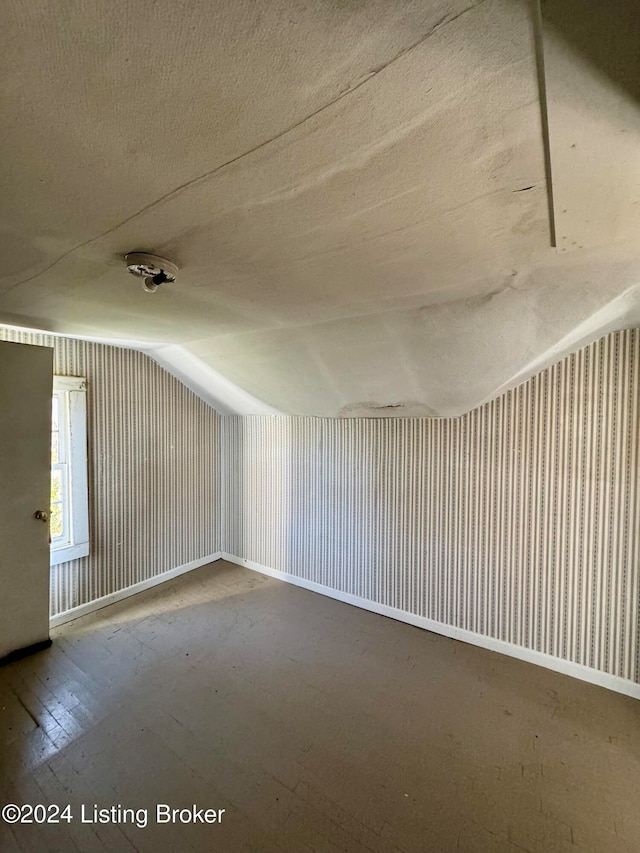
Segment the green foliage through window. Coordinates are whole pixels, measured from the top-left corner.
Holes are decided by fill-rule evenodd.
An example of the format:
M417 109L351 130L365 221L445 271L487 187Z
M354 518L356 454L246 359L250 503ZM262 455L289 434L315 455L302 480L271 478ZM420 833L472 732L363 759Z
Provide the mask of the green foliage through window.
M52 406L51 460L52 465L51 480L50 531L52 541L59 539L64 535L63 506L64 501L63 484L63 473L66 474L66 466L61 466L60 452L59 411L59 400L54 395Z

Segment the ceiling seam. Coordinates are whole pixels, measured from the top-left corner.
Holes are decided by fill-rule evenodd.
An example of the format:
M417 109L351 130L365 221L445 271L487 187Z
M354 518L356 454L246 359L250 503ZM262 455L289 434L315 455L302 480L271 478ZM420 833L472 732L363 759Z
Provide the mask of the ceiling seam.
M534 19L533 23L534 39L534 45L538 82L541 121L546 179L548 210L550 234L550 245L556 249L557 243L552 173L550 135L544 54L542 13L540 0L534 0Z

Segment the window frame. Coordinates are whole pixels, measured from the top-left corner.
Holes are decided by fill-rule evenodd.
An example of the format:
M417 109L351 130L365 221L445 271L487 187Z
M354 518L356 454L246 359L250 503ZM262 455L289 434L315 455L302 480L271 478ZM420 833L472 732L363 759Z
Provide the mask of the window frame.
M61 466L66 465L67 474L66 493L63 503L63 529L65 533L64 541L57 545L51 541L50 552L50 565L55 566L89 554L87 435L86 379L82 377L62 376L55 375L53 379L53 396L58 396L59 427L64 426L64 432L59 428L59 444L65 461L55 464ZM54 467L53 461L50 467L53 473Z

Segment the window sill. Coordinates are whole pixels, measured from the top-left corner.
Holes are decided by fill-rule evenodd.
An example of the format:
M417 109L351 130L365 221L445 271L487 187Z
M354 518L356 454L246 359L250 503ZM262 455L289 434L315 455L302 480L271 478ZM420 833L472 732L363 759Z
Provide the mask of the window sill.
M81 543L55 549L50 551L50 566L58 565L76 559L89 555L89 542Z

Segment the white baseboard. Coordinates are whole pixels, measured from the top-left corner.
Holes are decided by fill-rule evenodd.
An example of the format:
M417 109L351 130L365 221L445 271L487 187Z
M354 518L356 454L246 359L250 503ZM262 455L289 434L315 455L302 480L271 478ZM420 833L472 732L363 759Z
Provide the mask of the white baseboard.
M588 667L533 650L443 623L327 587L299 577L223 552L220 557L225 560L275 578L324 595L363 609L410 624L417 627L553 670L640 700L640 684Z
M221 559L221 551L199 559L192 561L108 595L71 609L60 613L50 618L50 628L54 628L112 604L123 599L134 595L207 564Z

